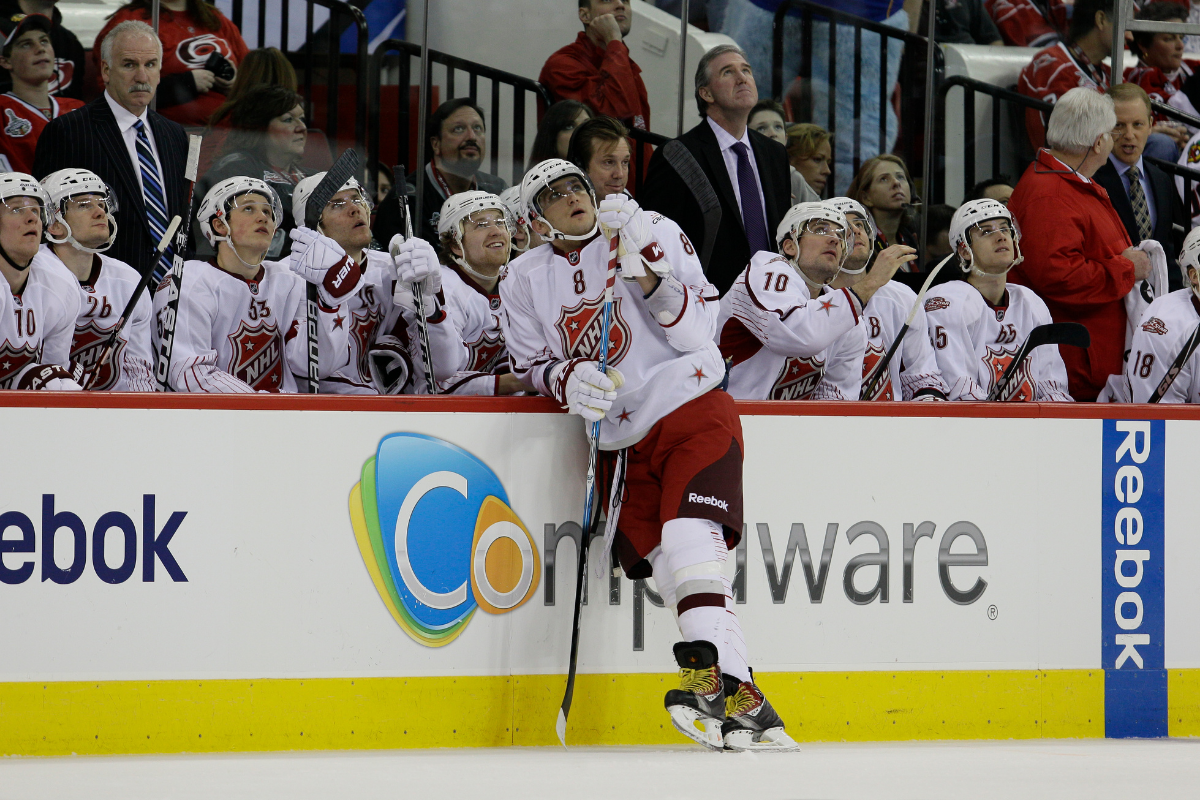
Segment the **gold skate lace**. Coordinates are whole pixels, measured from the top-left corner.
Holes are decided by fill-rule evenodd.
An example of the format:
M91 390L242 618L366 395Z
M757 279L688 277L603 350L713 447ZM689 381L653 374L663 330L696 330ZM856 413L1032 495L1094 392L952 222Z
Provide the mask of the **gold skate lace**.
M759 694L749 688L749 684L742 683L735 694L726 698L726 716L733 716L743 714L754 709L761 701Z
M718 692L720 685L720 680L717 666L695 670L686 668L680 668L680 689L704 695L711 695Z

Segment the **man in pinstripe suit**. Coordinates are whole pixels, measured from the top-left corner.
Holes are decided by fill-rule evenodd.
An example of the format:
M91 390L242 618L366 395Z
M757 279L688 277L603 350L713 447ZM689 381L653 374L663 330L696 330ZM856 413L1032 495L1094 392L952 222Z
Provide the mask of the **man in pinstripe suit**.
M32 173L39 179L62 168L85 168L97 174L109 186L117 199L119 231L107 255L125 262L143 274L150 268L160 278L170 266L171 249L157 265L153 259L154 250L171 216L187 214L184 170L188 140L183 127L148 109L159 82L162 53L161 43L150 26L136 20L115 25L101 44L101 71L106 90L100 97L77 110L52 120L43 130L36 149Z

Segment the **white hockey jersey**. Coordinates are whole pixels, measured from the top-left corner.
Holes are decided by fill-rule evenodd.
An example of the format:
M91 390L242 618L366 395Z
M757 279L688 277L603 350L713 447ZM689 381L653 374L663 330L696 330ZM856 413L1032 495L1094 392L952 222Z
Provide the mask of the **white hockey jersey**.
M145 291L132 311L129 319L118 334L112 356L104 365L98 363L112 331L141 277L135 269L121 261L95 253L92 257L92 272L85 281L75 281L81 302L79 314L75 322L70 357L72 363L82 365L86 373L94 374L89 388L93 390L134 391L156 391L157 385L153 376L154 355L152 351L152 300ZM74 277L48 245L42 245L41 252L58 263Z
M919 308L900 346L888 364L888 374L878 382L872 397L860 396L864 400L912 400L918 392L948 394L948 389L939 371L933 349L927 337L924 310ZM862 370L864 390L868 378L890 348L916 300L916 293L910 288L896 281L888 281L868 301L859 324L865 331L867 343ZM896 386L901 390L897 399Z
M805 399L857 400L860 394L863 362L867 344L864 328L858 325L863 309L857 297L847 289L829 290L827 286L818 298L812 299L807 285L786 257L762 250L755 254L720 302L719 339L721 354L731 361L729 392L737 399L801 400Z
M943 379L949 387L949 400L985 400L990 390L1005 371L1033 328L1053 321L1045 303L1029 288L1009 283L1001 305L992 307L975 287L964 281L953 281L931 288L924 303L928 332ZM1009 401L1046 402L1073 401L1068 393L1066 368L1056 345L1044 345L1031 351L1011 383Z
M429 326L430 345L434 355L434 365L441 393L464 395L495 395L499 373L509 371L508 358L501 321L503 310L499 281L491 294L486 292L468 276L461 274L456 268L443 266L441 277L446 316L437 323Z
M620 371L625 381L601 427L600 448L617 450L638 442L660 419L691 400L722 384L725 369L714 338L719 307L717 289L705 279L693 246L675 223L657 214L650 214L653 235L678 281L686 289L685 304L673 323L660 324L650 311L656 297L644 298L639 284L616 278L609 338L609 364ZM548 243L530 250L511 263L500 287L504 311L501 322L514 374L546 396L554 396L545 382L549 367L562 359L599 357L604 298L609 259L609 241L599 235L578 249L561 254Z
M1132 402L1146 404L1200 323L1200 304L1190 288L1184 288L1155 299L1145 311L1135 331L1125 371ZM1183 365L1179 373L1159 402L1165 403L1200 403L1200 347Z
M297 392L296 375L307 376L305 282L280 263L263 263L254 280L246 280L207 261L187 261L184 267L168 381L172 390L184 392L244 393L253 392ZM154 299L156 322L154 345L157 353L171 285L169 275L158 287Z
M55 364L69 370L72 338L81 303L79 285L74 277L58 259L39 251L28 268L29 275L19 296L13 295L7 282L0 277L0 389L15 389L31 367L41 364Z

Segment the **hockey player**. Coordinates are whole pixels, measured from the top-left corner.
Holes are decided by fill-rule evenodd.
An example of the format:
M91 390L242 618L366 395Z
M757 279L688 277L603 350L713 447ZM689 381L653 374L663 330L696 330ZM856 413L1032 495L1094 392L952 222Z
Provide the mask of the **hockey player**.
M543 243L540 236L533 232L525 218L520 199L520 186L513 186L503 191L499 197L508 212L508 223L511 235L512 253L513 258Z
M953 215L949 239L967 276L966 281L953 281L931 288L924 304L928 333L951 400L985 400L1034 326L1051 323L1051 316L1044 302L1028 287L1007 283L1006 275L1020 260L1020 232L1007 208L996 201L984 199L967 202ZM1009 395L1000 400L1047 402L1073 400L1068 393L1066 369L1056 345L1046 345L1033 350L1009 385Z
M927 338L923 310L919 308L902 342L888 364L887 375L878 381L871 397L860 395L862 400L946 400L947 387L941 377L932 348ZM887 281L865 306L860 324L866 332L867 346L862 368L863 392L874 375L874 371L894 342L916 300L916 292L898 281ZM870 263L871 269L913 252L911 247L895 245L882 251L871 261L872 247L876 234L873 219L861 204L849 197L837 197L826 202L844 213L849 221L854 240L851 252L841 271L831 284L832 289L855 287L862 279ZM896 387L900 388L900 399L896 395Z
M307 342L301 327L306 324L305 288L302 280L281 264L263 262L283 213L277 194L264 182L256 178L234 177L217 183L204 195L195 220L217 255L212 261L187 261L181 282L168 384L174 391L230 393L298 391L294 374L307 375ZM154 305L157 322L154 345L157 350L167 315L170 275L157 288Z
M814 202L794 205L783 218L776 234L781 254L758 251L720 302L720 350L730 364L729 392L738 399L803 400L859 400L867 338L858 324L864 306L901 265L915 259L914 249L896 245L899 256L879 265L853 288L830 289L849 255L852 240L849 223L843 213L828 203Z
M1187 287L1156 298L1146 309L1134 333L1125 370L1131 402L1147 403L1187 345L1200 324L1200 228L1194 228L1185 238L1178 261L1185 270L1189 283ZM1175 378L1159 399L1164 403L1200 403L1200 348L1183 361Z
M624 493L618 484L609 516L616 520L613 544L626 574L633 579L653 576L667 606L673 609L684 640L673 648L681 670L681 687L667 693L665 703L673 723L685 735L713 749L794 749L780 718L754 683L723 564L741 536L743 434L732 398L719 388L725 371L713 338L718 309L716 288L705 279L692 245L672 221L641 209L627 196L608 197L598 210L590 182L579 166L551 158L526 173L520 193L531 227L549 242L514 260L500 286L505 312L504 331L515 375L586 419L600 422L600 450L622 452ZM610 245L599 224L618 232L628 253L613 292L609 338L600 342ZM608 373L598 369L600 346L608 346Z
M81 302L79 315L75 322L70 357L72 364L83 368L85 388L92 390L156 391L151 340L152 300L144 292L117 337L111 357L103 365L99 361L122 312L139 283L140 275L131 266L102 254L112 245L117 231L115 199L106 184L95 173L80 169L63 169L48 176L41 182L49 197L52 221L44 235L51 243L41 247L45 255L60 262L75 278Z
M39 251L45 225L50 221L50 202L43 188L29 175L21 173L0 173L0 273L7 282L0 294L0 389L42 389L79 391L81 387L68 369L72 335L80 307L79 289L72 277L57 259Z
M0 20L0 32L4 37L0 66L12 77L12 87L0 97L0 171L28 172L32 170L36 145L41 132L50 120L81 107L82 100L51 94L51 83L57 76L55 53L50 39L53 25L49 18L41 14L18 15Z

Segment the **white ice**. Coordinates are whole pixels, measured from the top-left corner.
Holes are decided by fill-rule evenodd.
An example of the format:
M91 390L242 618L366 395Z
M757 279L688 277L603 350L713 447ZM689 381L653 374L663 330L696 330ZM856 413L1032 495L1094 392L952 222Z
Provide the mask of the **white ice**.
M946 800L1104 798L1189 798L1200 798L1200 739L1168 740L1054 740L978 742L808 744L794 754L719 754L693 747L527 748L452 750L110 757L23 758L0 759L0 800L218 800L358 800L426 798L487 798L491 800L574 800L626 798L744 798L748 800L831 800L843 798Z

